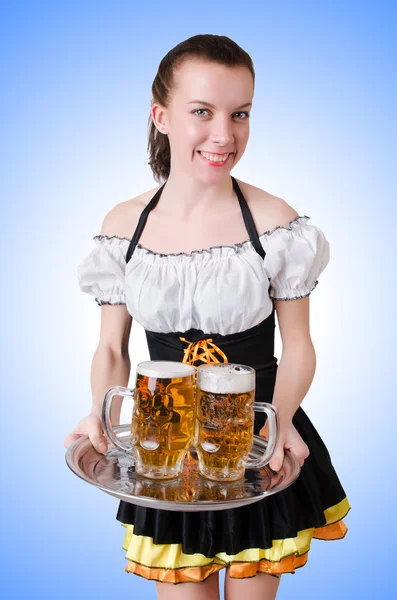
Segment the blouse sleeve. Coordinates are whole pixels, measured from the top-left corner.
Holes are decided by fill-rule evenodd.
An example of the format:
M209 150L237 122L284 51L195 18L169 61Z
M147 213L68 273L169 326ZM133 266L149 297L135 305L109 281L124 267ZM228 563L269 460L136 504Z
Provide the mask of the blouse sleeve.
M124 286L126 262L126 254L128 247L129 240L115 236L106 236L98 235L93 238L96 246L80 263L77 268L78 274L78 281L80 289L84 292L94 296L98 305L109 304L126 304L125 290Z
M329 243L321 229L313 225L306 224L310 217L306 216L300 216L291 221L287 227L278 227L274 230L263 235L260 239L266 253L264 261L264 266L270 281L269 296L277 300L291 300L309 296L318 283L318 278L329 262L330 258Z

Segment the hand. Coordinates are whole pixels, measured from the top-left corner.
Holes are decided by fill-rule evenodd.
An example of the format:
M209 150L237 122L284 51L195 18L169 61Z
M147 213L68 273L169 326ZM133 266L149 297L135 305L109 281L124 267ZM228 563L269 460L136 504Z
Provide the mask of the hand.
M88 437L97 452L104 454L107 452L108 442L102 427L102 422L99 416L93 413L92 413L81 420L69 435L66 436L63 442L65 448L67 448L77 439L82 436Z
M278 471L282 466L284 459L284 449L290 450L298 459L300 466L302 467L305 459L309 456L310 450L290 420L287 422L280 422L280 434L278 443L269 465L273 470ZM268 419L260 431L259 435L268 439L269 434L268 427Z

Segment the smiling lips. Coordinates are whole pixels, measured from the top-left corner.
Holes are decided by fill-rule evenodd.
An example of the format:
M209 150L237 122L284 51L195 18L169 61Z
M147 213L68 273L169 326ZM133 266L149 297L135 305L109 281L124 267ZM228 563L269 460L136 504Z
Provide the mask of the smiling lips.
M227 163L229 158L232 154L232 153L217 154L209 153L202 151L197 151L200 155L205 161L208 164L216 166L221 166Z

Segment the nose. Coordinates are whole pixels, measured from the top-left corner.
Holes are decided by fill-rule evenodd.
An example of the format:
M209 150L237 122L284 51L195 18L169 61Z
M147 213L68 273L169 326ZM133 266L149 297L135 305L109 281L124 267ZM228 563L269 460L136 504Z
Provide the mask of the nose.
M214 118L212 122L211 135L210 133L211 142L217 143L221 145L226 145L234 142L233 124L230 120L229 116L218 115L218 117Z

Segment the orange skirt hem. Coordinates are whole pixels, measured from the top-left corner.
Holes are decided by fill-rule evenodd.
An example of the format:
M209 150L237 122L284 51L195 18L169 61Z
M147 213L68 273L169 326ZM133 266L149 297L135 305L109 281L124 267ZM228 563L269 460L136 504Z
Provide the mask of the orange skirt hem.
M296 569L304 566L308 560L309 551L300 555L296 553L284 557L279 561L274 562L264 559L253 562L243 562L233 561L222 564L211 562L207 565L167 569L147 566L128 559L125 571L142 577L148 580L176 584L186 582L200 582L206 579L214 573L228 567L230 578L247 578L254 577L258 572L278 577L285 573L294 574ZM342 519L334 523L314 529L313 538L324 540L334 540L344 538L348 530Z

